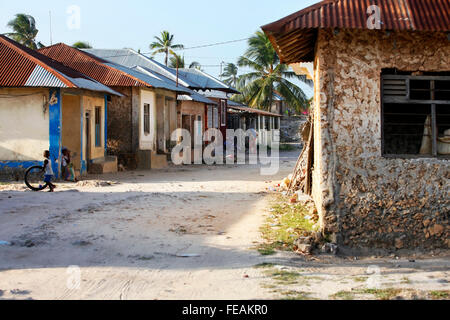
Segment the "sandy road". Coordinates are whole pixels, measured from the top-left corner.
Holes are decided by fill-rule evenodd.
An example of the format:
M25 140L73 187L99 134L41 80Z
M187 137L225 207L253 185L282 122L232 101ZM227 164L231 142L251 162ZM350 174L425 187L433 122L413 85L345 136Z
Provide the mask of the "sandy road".
M348 258L325 257L312 261L290 253L282 253L269 257L260 256L253 247L261 241L259 228L268 213L268 181L278 181L290 173L298 156L298 152L282 153L280 173L273 177L260 176L258 166L180 167L160 171L123 173L90 179L119 182L104 186L89 182L79 185L60 185L55 194L27 192L21 185L0 186L0 240L13 242L12 246L0 246L0 299L270 299L286 297L286 292L308 292L310 297L327 299L338 292L364 287L368 268L373 265L379 266L384 287L395 287L425 290L450 290L450 260L446 256L412 261L402 258L365 259L358 261ZM264 262L274 263L281 272L297 272L302 275L291 281L277 281L263 269L254 266Z
M33 193L22 190L22 186L4 187L0 194L0 240L12 241L14 246L0 246L0 298L69 299L241 299L268 298L267 293L259 287L258 272L252 267L263 259L252 248L259 239L258 229L264 219L267 197L267 180L278 180L290 173L298 153L283 154L281 172L275 177L260 176L258 166L180 167L160 171L123 173L100 178L121 183L110 186L83 186L61 185L56 193ZM78 271L68 266L80 266L80 289L75 288Z

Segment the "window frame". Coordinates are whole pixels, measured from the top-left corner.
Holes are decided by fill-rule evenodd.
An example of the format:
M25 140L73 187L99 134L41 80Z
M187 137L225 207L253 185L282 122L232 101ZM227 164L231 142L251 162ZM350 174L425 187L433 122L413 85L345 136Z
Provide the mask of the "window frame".
M438 131L436 110L437 105L450 105L450 100L438 100L434 99L435 95L435 81L450 81L450 76L428 75L417 76L411 75L389 75L381 75L381 81L380 85L381 95L381 149L382 157L394 159L416 159L420 158L443 159L450 159L450 155L439 155L437 146L438 142ZM385 152L385 104L409 104L416 105L431 106L432 149L431 154L393 154ZM430 100L411 99L411 91L410 84L411 80L423 80L430 81L430 91L431 95ZM405 80L406 84L406 94L403 96L385 96L385 80Z
M227 125L226 120L227 119L226 115L227 111L226 110L226 102L225 100L221 100L220 102L221 112L220 123L222 127Z

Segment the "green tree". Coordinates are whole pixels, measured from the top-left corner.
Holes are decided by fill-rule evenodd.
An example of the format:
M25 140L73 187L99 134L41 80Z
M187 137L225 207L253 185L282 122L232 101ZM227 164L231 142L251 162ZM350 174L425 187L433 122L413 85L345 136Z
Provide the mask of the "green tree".
M171 34L167 31L162 31L160 37L156 36L154 37L156 41L150 44L150 49L153 50L153 55L160 53L164 53L165 55L165 65L168 66L169 59L169 55L175 55L175 54L174 50L178 49L182 49L185 47L181 44L174 44L174 35Z
M195 61L193 61L189 66L190 69L195 69L202 70L202 66L199 62Z
M235 88L237 88L238 82L238 68L235 64L231 63L228 63L225 67L223 72L221 75L221 77L226 79L223 79L224 83L231 86Z
M16 14L14 19L8 22L7 26L12 29L13 32L8 33L4 34L25 46L35 50L45 46L41 43L36 41L36 37L39 31L36 27L36 22L34 18L30 15L19 13L21 14Z
M79 42L75 42L72 46L72 47L80 49L91 49L92 47L88 42L78 41Z
M295 79L305 83L312 83L306 77L297 75L285 64L281 64L278 56L267 36L261 31L257 31L248 41L249 47L243 56L239 58L238 63L239 67L246 67L254 70L240 76L238 82L238 88L242 93L242 99L248 106L269 110L273 103L275 94L280 95L290 107L298 111L306 110L308 106L307 98L302 89L289 80Z
M173 55L170 59L169 67L173 68L177 68L178 65L178 68L185 68L185 61L184 56L180 56L176 54L173 54Z

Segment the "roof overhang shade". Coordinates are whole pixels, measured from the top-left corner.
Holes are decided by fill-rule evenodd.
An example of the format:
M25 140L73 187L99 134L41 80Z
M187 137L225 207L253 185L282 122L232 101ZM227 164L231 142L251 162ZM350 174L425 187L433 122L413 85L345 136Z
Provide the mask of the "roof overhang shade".
M282 62L288 64L313 61L318 30L327 28L358 29L372 29L368 21L375 13L373 5L379 8L379 30L446 32L450 31L450 0L328 0L324 0L314 5L297 12L282 19L261 27L272 43Z

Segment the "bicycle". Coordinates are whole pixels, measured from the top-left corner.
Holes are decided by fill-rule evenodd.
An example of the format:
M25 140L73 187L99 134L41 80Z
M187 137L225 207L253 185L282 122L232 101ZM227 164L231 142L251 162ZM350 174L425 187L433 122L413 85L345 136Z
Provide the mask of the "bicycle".
M33 166L29 168L28 168L25 174L25 185L33 191L41 191L47 188L48 187L48 183L44 181L44 171L42 166Z

